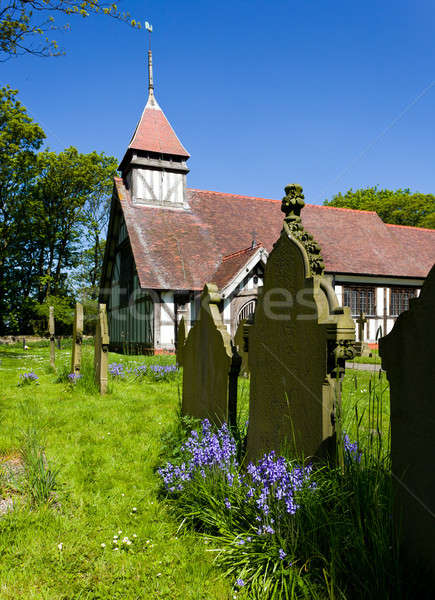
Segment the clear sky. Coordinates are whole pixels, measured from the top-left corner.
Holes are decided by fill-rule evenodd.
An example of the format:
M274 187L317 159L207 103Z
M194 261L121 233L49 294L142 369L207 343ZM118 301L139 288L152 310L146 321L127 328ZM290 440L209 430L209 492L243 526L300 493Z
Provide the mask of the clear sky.
M292 181L303 185L307 202L318 203L340 191L375 185L391 188L407 187L422 192L435 193L434 147L435 133L435 5L429 0L304 1L224 0L148 1L126 0L117 4L139 20L153 23L153 54L156 97L184 146L190 151L188 187L259 196L281 198L284 185ZM26 56L0 64L1 82L19 90L19 98L47 133L49 148L59 151L71 144L83 152L102 151L121 159L146 101L146 34L107 17L71 18L72 31L58 36L67 53L65 57L44 59Z

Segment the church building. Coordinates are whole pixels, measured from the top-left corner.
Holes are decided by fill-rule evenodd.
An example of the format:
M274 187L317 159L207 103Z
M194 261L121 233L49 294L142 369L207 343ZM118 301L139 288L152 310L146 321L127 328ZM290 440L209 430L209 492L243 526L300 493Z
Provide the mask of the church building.
M178 324L183 315L189 329L199 311L199 297L205 283L214 282L222 295L221 313L230 334L234 335L239 322L253 313L267 258L281 231L283 218L280 200L245 196L187 188L187 180L189 155L172 128L154 95L152 56L149 50L149 94L147 102L119 168L120 176L115 178L99 301L107 304L111 349L141 353L175 349ZM409 299L417 294L435 259L435 230L385 224L375 212L371 212L307 204L302 211L303 226L320 245L326 271L342 304L350 307L354 318L366 313L365 341L375 343L378 337L390 331L398 314L408 308Z

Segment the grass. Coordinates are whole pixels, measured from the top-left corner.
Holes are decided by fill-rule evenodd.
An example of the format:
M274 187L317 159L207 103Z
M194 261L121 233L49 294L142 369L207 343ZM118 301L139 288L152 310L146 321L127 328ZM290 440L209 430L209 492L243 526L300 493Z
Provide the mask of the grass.
M138 599L231 599L231 585L213 568L212 557L204 551L203 541L191 532L178 532L179 525L163 503L158 501L158 480L153 471L163 450L162 437L175 422L178 399L177 382L163 383L116 381L111 384L111 393L103 397L88 391L91 378L85 377L74 387L66 383L56 383L58 375L50 372L48 348L31 348L27 353L16 347L0 349L0 453L3 457L22 456L26 464L33 463L33 483L36 498L19 488L14 493L16 509L0 518L0 599ZM112 540L120 531L134 542L126 549L113 551ZM33 370L39 377L39 383L18 387L19 374ZM166 357L130 357L129 361L166 363L174 359ZM69 351L57 352L57 369L60 373L70 360ZM92 358L91 349L84 347L84 361L90 363ZM110 361L125 362L125 357L111 354ZM53 491L55 502L44 502L44 496L51 498ZM55 474L54 491L51 478Z
M180 379L159 382L131 377L110 382L108 395L97 395L91 374L92 354L90 346L83 347L84 376L75 385L66 381L70 362L69 348L56 352L57 373L49 369L49 344L23 351L20 346L0 347L0 458L18 457L24 469L24 480L0 484L0 493L13 495L16 509L0 518L0 599L138 599L224 600L250 597L242 590L235 593L233 576L226 578L213 562L216 554L200 535L181 525L170 505L160 496L160 481L154 469L167 458L176 459L180 442L191 423L180 424L178 415ZM360 430L367 441L374 440L373 425L380 416L370 405L382 388L369 382L372 374L361 370L347 373L344 384L344 416L358 413L361 423ZM120 362L132 366L147 363L172 364L175 358L169 356L143 357L111 354L109 362ZM243 427L248 415L249 381L239 379L239 422ZM19 375L33 370L39 377L39 382L18 387ZM113 535L132 539L132 544L119 550L113 550ZM383 392L382 420L388 419L388 389ZM351 438L355 439L351 417L345 424ZM327 574L324 590L334 585L334 578ZM327 592L319 597L342 597ZM261 587L253 598L262 598Z

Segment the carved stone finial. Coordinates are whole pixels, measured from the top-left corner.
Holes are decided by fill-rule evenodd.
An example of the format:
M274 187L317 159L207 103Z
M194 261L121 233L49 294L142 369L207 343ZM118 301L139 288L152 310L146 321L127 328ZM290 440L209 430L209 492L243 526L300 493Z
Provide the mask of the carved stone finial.
M285 219L287 222L292 221L300 221L300 214L302 209L305 205L304 199L303 190L302 186L295 184L290 184L285 186L285 190L286 196L282 200L281 211L285 213L286 216Z
M286 215L284 219L285 224L288 228L288 232L297 240L302 243L307 253L312 275L322 275L324 271L324 265L321 253L321 248L315 240L312 235L305 231L301 219L300 214L302 209L305 205L302 185L294 184L290 184L285 187L286 196L282 200L281 210Z

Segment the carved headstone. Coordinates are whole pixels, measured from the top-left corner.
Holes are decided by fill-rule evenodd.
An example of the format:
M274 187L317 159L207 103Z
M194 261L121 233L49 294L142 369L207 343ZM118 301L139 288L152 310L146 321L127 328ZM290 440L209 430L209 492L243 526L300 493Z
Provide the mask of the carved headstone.
M295 184L285 187L286 194L281 207L286 216L281 234L269 256L265 271L264 286L259 298L249 336L250 408L248 439L248 461L270 450L280 451L284 445L296 456L315 457L335 454L335 425L345 360L352 358L355 327L348 307L341 309L329 279L323 276L324 267L319 247L310 234L305 231L301 223L300 212L304 205L301 187Z
M391 332L379 340L379 351L390 385L391 423L391 451L393 482L395 486L396 513L402 537L403 549L411 562L427 569L435 582L435 473L432 461L435 456L435 267L434 264L423 286L419 297L410 300L410 309L399 315Z
M183 357L184 349L186 341L186 329L184 317L182 317L179 323L178 328L177 336L176 357L176 361L179 366L183 366Z
M77 302L75 308L73 328L72 348L72 352L71 373L80 374L81 358L81 350L83 335L83 308L82 304Z
M97 321L94 351L94 362L95 380L101 394L107 393L108 372L109 338L106 304L99 304L99 312Z
M219 306L221 299L217 286L213 284L205 284L201 297L201 305L199 317L189 332L183 352L183 386L182 413L199 418L207 418L218 424L228 420L232 426L235 421L236 405L237 379L240 367L240 358L231 343L230 337L220 315Z
M239 323L236 333L234 337L234 344L241 359L241 363L240 374L246 377L249 375L248 354L248 337L249 325L246 319L242 319Z
M55 328L54 311L54 307L50 305L49 310L49 325L50 347L50 364L53 369L57 368L56 367L55 362Z

